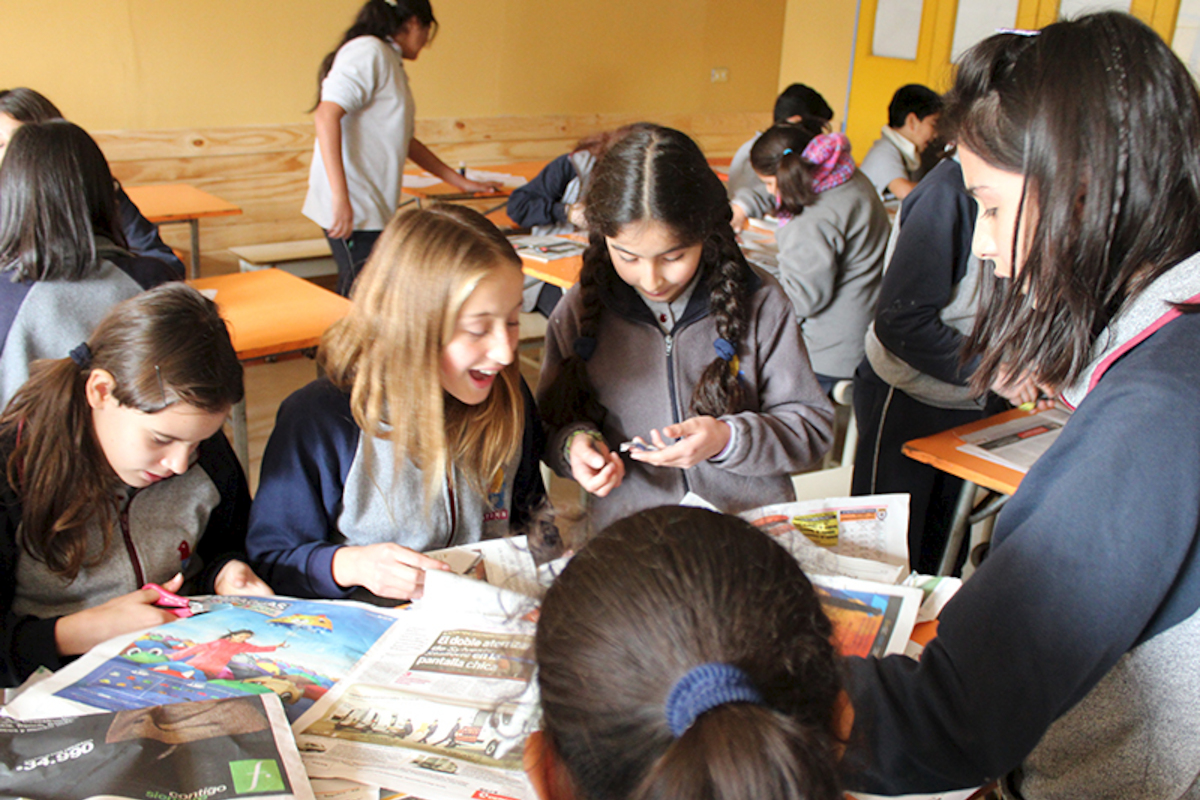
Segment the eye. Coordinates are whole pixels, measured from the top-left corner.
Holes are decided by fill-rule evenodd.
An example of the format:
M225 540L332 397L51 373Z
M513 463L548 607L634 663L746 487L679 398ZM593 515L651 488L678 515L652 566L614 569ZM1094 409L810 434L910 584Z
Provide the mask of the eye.
M980 215L980 219L988 219L996 217L998 210L995 206L990 208L981 208Z

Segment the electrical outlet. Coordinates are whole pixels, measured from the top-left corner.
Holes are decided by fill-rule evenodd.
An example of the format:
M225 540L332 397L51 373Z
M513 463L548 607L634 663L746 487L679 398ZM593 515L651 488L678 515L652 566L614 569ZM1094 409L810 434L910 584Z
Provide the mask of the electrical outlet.
M715 67L711 69L710 75L710 79L712 83L723 82L727 82L729 79L729 69L725 67Z

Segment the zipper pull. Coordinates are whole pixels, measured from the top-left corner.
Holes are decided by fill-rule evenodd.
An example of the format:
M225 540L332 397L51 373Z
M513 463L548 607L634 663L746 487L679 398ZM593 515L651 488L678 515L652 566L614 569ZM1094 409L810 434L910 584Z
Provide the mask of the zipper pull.
M668 358L671 356L673 347L673 339L672 335L667 334L665 338L666 355Z

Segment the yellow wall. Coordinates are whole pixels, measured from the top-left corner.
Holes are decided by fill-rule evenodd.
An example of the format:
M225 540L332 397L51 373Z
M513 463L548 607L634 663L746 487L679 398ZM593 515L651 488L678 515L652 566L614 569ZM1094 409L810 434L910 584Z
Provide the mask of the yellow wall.
M663 0L617 3L600 0L438 0L433 6L442 28L434 43L409 70L420 117L601 113L683 113L767 110L777 91L785 0ZM0 51L0 81L5 86L29 85L48 95L75 121L96 130L271 124L304 121L315 92L315 71L322 56L336 45L362 0L5 0L5 42ZM728 68L729 82L710 83L712 67Z

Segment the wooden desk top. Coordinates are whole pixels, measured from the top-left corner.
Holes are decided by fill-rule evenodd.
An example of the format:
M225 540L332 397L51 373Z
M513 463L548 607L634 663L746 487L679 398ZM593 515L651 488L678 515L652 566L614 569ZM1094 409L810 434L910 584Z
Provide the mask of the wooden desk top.
M349 300L287 272L272 268L251 272L230 274L192 280L187 283L202 291L216 290L214 300L230 326L231 338L240 360L248 360L297 351L316 346L327 328L346 314L350 306Z
M124 187L127 194L148 221L154 223L186 221L207 217L237 215L243 213L241 208L229 202L187 184L161 184L131 187Z
M522 267L525 274L561 288L565 291L577 282L582 268L582 255L545 262L530 258L522 257Z
M1011 495L1015 492L1024 476L1021 472L957 450L964 442L960 435L1032 415L1036 413L1014 409L977 422L957 427L935 435L906 442L902 448L904 454L922 463L931 465L957 477L968 480L989 489Z
M434 185L426 187L402 186L402 192L422 199L437 200L451 200L501 198L509 196L515 187L506 187L493 192L464 192L457 187L444 182L440 182ZM536 176L546 165L548 161L530 161L496 165L480 165L473 167L484 171L511 175L524 178L528 180ZM428 174L423 171L414 170L405 172L413 175Z

